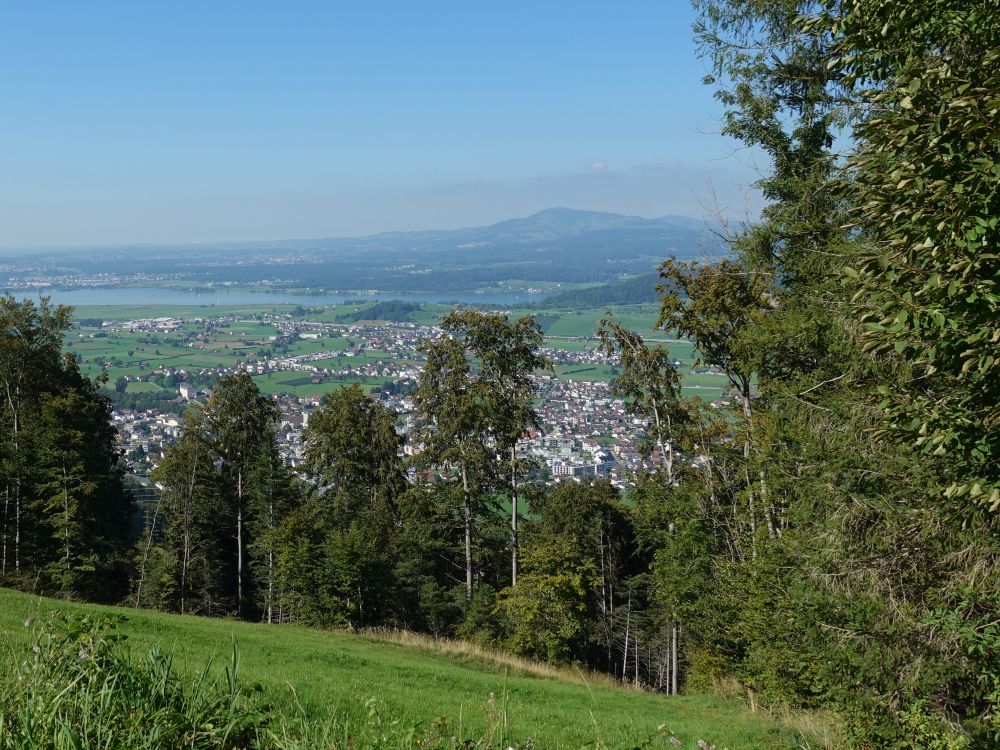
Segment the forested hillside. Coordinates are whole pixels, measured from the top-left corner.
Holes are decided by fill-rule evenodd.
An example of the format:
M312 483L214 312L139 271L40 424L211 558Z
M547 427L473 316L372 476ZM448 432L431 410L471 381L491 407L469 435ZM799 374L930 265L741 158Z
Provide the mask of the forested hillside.
M563 291L546 298L542 303L537 303L539 307L549 308L556 307L575 307L580 308L610 306L620 304L634 304L657 301L657 294L655 288L658 277L654 274L644 274L623 281L606 284L595 287Z
M833 710L852 748L991 748L1000 743L1000 288L1000 10L995 2L852 0L697 0L699 43L726 114L723 132L770 160L759 187L767 201L760 220L731 233L727 258L709 263L669 257L658 267L659 329L692 340L704 362L727 375L730 397L716 407L683 396L670 352L608 318L598 328L602 349L619 367L613 390L631 406L655 465L624 498L609 483L562 483L547 491L516 447L534 421L532 373L545 368L537 319L457 309L442 320L443 336L423 342L424 367L414 398L421 425L405 456L392 412L356 386L331 393L305 429L306 462L294 472L274 448L275 410L246 373L219 382L204 410L188 409L182 433L155 474L163 498L130 553L122 545L132 515L110 449L107 403L58 351L68 312L5 298L0 307L0 386L2 393L3 582L28 590L179 612L328 626L395 627L463 638L554 663L577 663L666 693L708 691L726 685L772 707Z

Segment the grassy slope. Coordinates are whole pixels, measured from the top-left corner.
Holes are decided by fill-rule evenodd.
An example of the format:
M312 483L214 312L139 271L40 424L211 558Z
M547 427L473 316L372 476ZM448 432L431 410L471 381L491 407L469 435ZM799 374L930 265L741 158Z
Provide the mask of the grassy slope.
M699 696L671 698L626 690L599 683L585 685L562 679L531 676L519 671L505 675L503 669L484 662L485 656L447 656L411 646L337 632L325 632L292 626L270 626L65 603L0 589L0 633L6 646L4 659L14 659L27 644L29 632L23 624L28 617L45 618L52 610L116 612L129 618L123 629L135 646L143 649L157 642L174 655L183 670L197 671L209 658L225 665L233 637L240 644L243 683L259 682L274 705L290 710L292 685L306 708L315 715L362 714L368 699L379 701L386 713L409 725L430 722L442 715L456 731L461 722L464 736L474 736L485 727L488 698L508 694L511 731L516 738L533 738L538 748L594 746L595 741L610 747L635 747L650 739L653 747L673 747L668 738L672 731L687 749L697 747L698 739L714 743L718 749L801 747L792 732L731 702Z

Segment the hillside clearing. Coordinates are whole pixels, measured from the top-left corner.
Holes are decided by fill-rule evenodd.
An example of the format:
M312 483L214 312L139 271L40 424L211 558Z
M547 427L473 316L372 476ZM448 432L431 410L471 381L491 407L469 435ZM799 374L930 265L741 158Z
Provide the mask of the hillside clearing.
M174 656L182 672L194 673L210 660L216 665L225 665L235 639L241 652L241 680L246 684L259 683L267 700L282 712L294 711L295 696L311 717L347 716L355 719L369 712L373 705L407 726L426 725L444 716L452 730L474 738L485 730L490 705L505 701L509 732L521 741L531 738L536 747L677 747L670 739L674 735L684 748L696 748L700 739L721 748L789 748L806 746L791 729L728 700L702 696L667 697L610 686L605 682L582 684L564 679L558 670L545 669L546 678L509 662L504 668L479 649L429 649L427 639L407 639L405 644L382 637L322 631L295 626L269 626L119 608L66 603L0 589L0 629L6 645L4 659L12 663L28 645L31 632L24 622L45 619L53 612L118 614L129 618L122 629L135 650L144 651L157 643Z

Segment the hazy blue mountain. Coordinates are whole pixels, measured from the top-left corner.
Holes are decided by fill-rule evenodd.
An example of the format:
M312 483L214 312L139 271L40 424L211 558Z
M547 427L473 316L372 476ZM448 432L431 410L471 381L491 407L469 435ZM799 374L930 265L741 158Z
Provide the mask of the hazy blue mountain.
M25 276L40 271L78 275L113 272L119 274L179 274L195 283L221 282L250 283L267 279L285 286L347 290L354 289L413 290L425 291L474 289L510 279L544 282L615 282L627 274L649 273L659 261L671 254L686 258L717 255L722 251L717 240L702 221L672 215L655 219L554 207L523 218L508 219L489 226L456 229L384 233L365 237L310 239L199 245L90 248L88 252L53 251L35 255L29 263L22 253L12 275L21 267Z

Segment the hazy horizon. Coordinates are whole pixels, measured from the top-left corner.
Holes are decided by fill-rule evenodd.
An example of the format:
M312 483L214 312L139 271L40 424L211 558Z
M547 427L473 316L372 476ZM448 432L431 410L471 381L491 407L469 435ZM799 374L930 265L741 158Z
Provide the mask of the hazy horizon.
M670 213L644 216L639 214L576 208L569 206L550 206L528 214L504 217L498 220L475 224L470 223L447 227L438 226L409 229L390 229L364 234L297 236L287 236L268 238L228 238L200 241L162 242L104 242L60 245L18 246L0 246L0 256L51 252L56 253L99 249L186 248L236 246L245 245L250 246L286 242L344 241L369 239L384 235L429 232L446 232L486 228L508 221L524 220L549 211L565 210L583 213L601 213L650 221L675 219L702 222L708 227L715 223L712 218Z
M4 10L0 91L6 103L0 134L8 146L0 167L0 247L9 250L105 245L186 244L361 236L382 232L478 226L556 206L648 216L744 216L755 171L715 133L720 113L691 40L692 10L685 4L631 3L612 11L600 3L578 3L571 13L523 2L492 8L454 4L417 8L400 2L373 8L339 7L316 1L286 7L110 4L99 6L19 6Z

